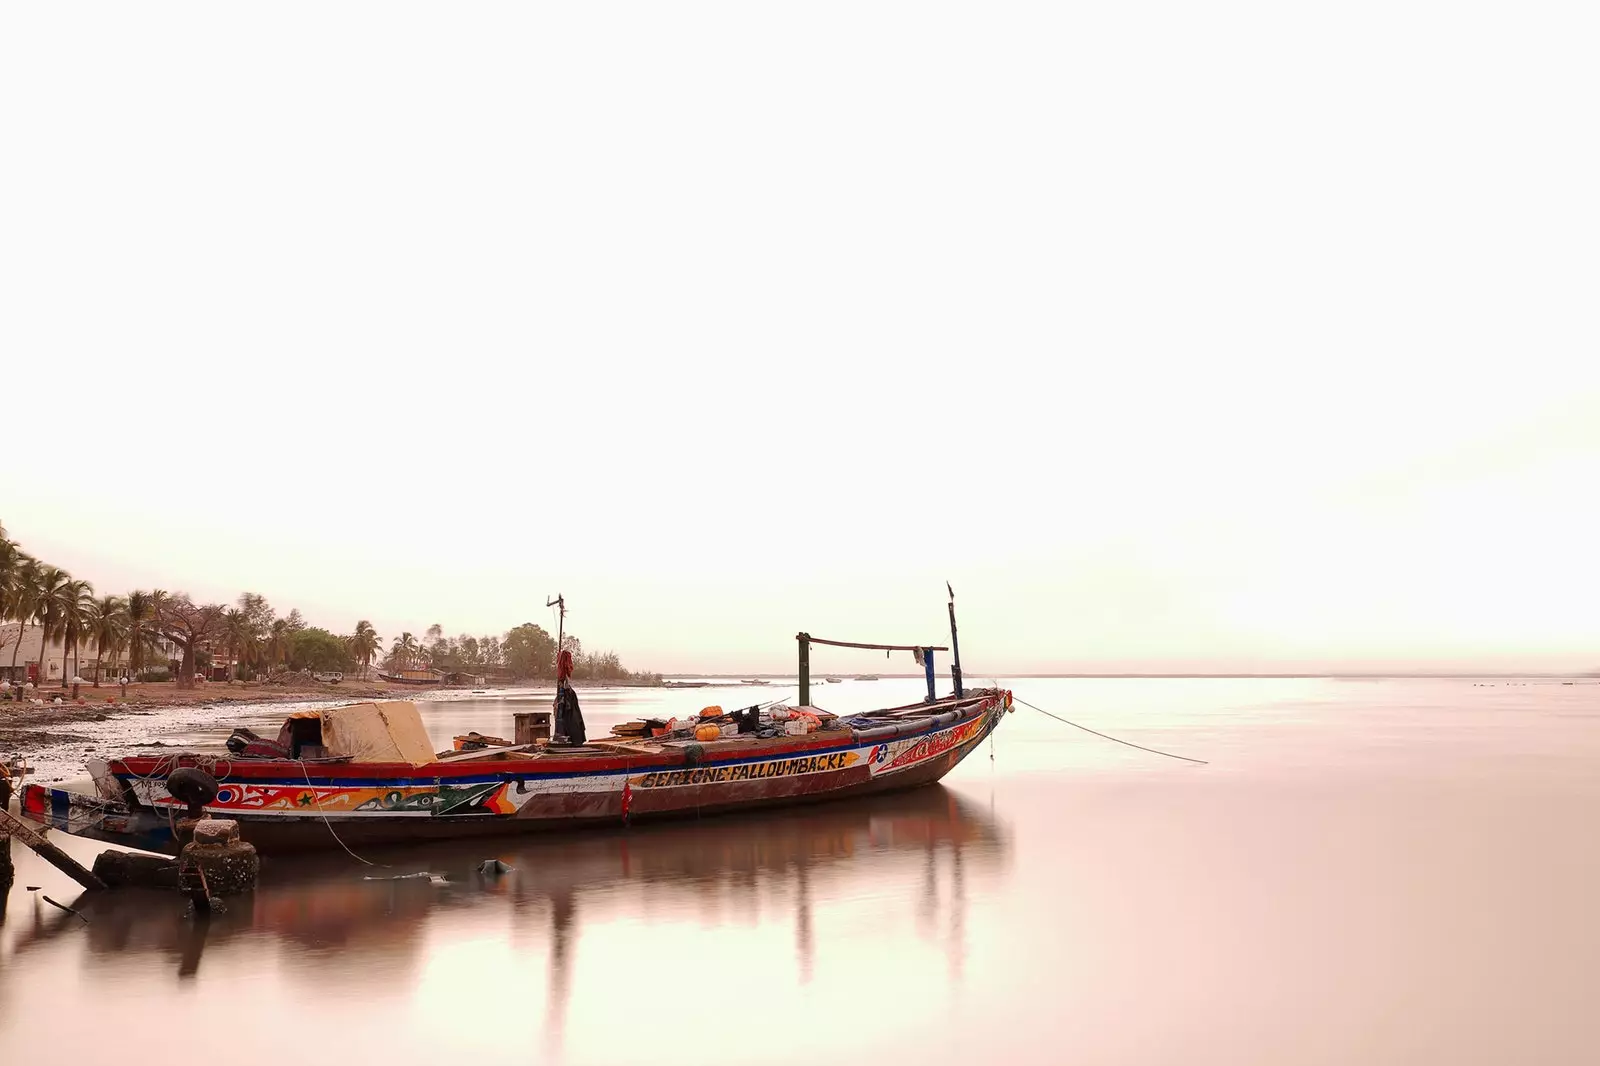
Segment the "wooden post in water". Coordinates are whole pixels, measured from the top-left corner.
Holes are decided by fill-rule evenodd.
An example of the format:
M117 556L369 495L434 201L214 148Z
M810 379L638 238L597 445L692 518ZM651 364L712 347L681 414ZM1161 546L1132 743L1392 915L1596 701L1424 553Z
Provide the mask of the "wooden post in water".
M0 920L4 917L10 890L14 882L14 865L11 853L11 837L9 826L0 824ZM0 808L6 809L8 813L13 790L10 773L4 767L0 767Z
M11 838L9 830L4 827L0 827L0 919L4 916L9 893L14 883L14 867L11 852Z
M7 810L0 810L0 831L15 835L44 859L85 887L92 890L102 890L107 887L102 880L47 840L42 834L34 830Z
M803 632L796 635L799 647L799 706L810 706L809 652L810 638L807 633Z

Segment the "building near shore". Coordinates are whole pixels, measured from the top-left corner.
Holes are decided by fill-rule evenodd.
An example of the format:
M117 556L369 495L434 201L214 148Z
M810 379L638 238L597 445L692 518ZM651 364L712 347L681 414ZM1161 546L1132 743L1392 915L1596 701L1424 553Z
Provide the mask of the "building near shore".
M93 638L85 638L73 653L67 653L63 640L55 639L46 644L40 627L12 622L0 625L0 681L15 682L31 681L37 684L60 683L64 677L70 681L75 657L78 675L86 681L93 682L97 645ZM131 669L131 658L126 648L117 656L102 656L100 666L101 682L118 678L125 669ZM164 667L182 655L170 641L160 638L154 651L143 659L147 667Z

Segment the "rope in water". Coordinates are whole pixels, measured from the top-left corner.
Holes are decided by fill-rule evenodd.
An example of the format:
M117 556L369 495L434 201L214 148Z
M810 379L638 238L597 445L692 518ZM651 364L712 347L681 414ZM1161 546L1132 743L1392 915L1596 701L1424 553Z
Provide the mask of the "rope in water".
M1013 701L1063 723L1107 740L1154 754L1202 765L1210 765L1207 761L1150 748L1114 737L1108 735L1064 718L1018 698L1013 694Z

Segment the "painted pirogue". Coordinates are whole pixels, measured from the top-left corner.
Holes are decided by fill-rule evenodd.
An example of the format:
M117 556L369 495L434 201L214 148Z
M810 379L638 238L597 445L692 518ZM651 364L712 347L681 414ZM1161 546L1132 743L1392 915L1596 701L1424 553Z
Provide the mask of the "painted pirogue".
M67 832L150 851L176 851L180 817L197 812L239 820L245 838L262 854L617 824L625 821L701 814L886 792L937 782L990 734L1013 705L1009 690L963 689L951 594L952 695L936 696L933 646L848 643L798 634L800 698L796 708L751 708L723 730L688 724L647 739L633 734L566 744L535 739L460 752L435 752L414 703L366 703L289 715L275 743L248 733L227 755L136 755L89 762L95 795L30 784L23 792L23 814ZM813 644L911 653L924 669L928 696L923 702L842 718L810 706L810 649Z
M1012 705L1009 691L987 689L845 719L819 714L819 728L803 735L762 738L750 733L710 741L597 739L577 748L535 744L440 755L433 753L414 703L370 703L299 714L289 721L319 727L324 758L251 758L189 754L132 756L89 763L97 795L31 784L24 791L23 814L67 832L145 850L173 852L173 827L188 805L168 792L167 778L179 768L199 768L216 779L215 796L203 805L208 814L239 820L244 838L266 853L589 826L853 796L912 787L939 780L986 737Z

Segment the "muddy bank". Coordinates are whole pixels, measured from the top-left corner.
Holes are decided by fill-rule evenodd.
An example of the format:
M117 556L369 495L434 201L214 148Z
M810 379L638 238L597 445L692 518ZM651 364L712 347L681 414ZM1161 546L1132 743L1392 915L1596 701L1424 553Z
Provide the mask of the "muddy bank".
M30 782L55 782L83 777L87 758L172 746L201 750L221 750L226 735L237 723L273 731L290 710L328 707L368 699L420 698L420 692L395 692L396 686L360 682L353 684L205 684L183 690L170 683L130 684L126 700L117 686L80 686L78 699L52 686L27 692L25 701L0 701L0 754L25 756L31 769Z
M222 750L223 741L236 724L274 733L285 714L298 709L318 709L352 701L347 699L291 702L245 703L235 701L152 710L132 706L94 709L74 707L26 708L16 715L0 711L0 754L25 756L32 771L27 780L40 784L84 778L88 758L176 748L195 751Z

